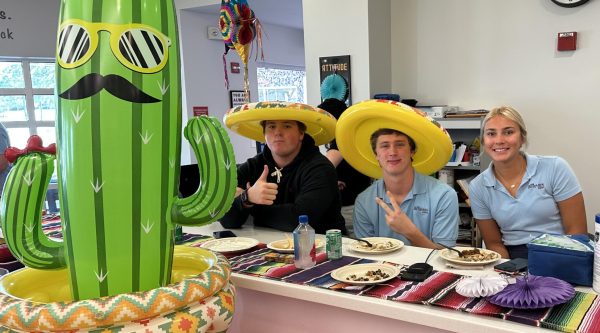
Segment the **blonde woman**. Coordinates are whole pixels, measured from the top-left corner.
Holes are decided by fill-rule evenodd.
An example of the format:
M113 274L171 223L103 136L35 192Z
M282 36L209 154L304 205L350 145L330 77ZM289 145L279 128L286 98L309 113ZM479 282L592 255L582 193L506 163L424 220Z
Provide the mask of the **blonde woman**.
M564 234L587 234L586 217L583 197L580 185L574 173L566 161L560 157L529 155L522 150L527 144L527 129L521 116L514 108L503 106L491 110L484 119L482 127L482 142L485 152L492 160L490 166L471 182L469 191L472 211L487 248L499 253L505 258L527 258L527 242L543 233Z

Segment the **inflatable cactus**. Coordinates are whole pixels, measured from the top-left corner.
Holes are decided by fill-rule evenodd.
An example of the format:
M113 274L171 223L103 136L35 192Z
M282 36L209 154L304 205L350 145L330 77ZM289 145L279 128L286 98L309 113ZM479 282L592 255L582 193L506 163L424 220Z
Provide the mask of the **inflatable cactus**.
M181 143L180 61L176 25L176 14L172 0L62 0L57 42L57 90L58 94L57 129L58 186L64 242L49 239L41 232L40 217L44 196L53 168L54 157L46 152L30 151L16 160L14 168L8 178L0 205L3 232L11 251L28 266L41 269L68 268L73 299L84 299L150 289L165 285L170 281L175 225L207 224L221 217L230 207L235 192L236 182L235 160L229 138L217 120L208 117L194 118L186 125L185 136L193 147L200 167L201 186L193 196L181 199L177 197Z

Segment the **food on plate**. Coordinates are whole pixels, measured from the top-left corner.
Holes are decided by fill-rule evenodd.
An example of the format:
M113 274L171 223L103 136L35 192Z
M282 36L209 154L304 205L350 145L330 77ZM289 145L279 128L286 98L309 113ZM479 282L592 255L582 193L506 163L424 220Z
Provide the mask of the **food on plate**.
M283 254L275 253L271 252L264 255L264 260L269 261L282 263L286 263L290 264L294 262L294 256L291 254Z
M366 272L363 274L352 274L346 277L347 282L348 281L355 282L360 281L358 282L367 281L377 281L389 278L391 276L380 269L376 269L378 270L370 270Z
M358 243L358 247L362 250L368 250L375 251L388 250L396 247L398 245L393 242L388 240L389 241L379 241L381 242L374 241L370 241L372 245L372 247L368 246L366 243L362 242L356 242Z
M473 249L461 250L462 255L459 259L470 262L476 262L492 260L498 258L498 254L494 252L483 250L484 249L473 248Z
M275 241L271 243L271 246L277 249L288 250L293 250L294 248L294 244L292 238L288 238L284 240ZM323 243L324 242L320 239L316 239L315 242L315 247L317 248L322 247Z
M254 239L241 237L232 237L230 238L225 238L208 241L202 244L202 247L207 248L214 251L221 252L232 252L244 250L249 249L257 245L258 241Z

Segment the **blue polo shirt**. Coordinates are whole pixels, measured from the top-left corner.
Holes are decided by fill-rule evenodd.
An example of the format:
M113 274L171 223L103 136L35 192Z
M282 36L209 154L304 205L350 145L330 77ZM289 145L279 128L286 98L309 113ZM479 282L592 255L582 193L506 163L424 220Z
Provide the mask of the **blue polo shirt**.
M516 197L512 197L506 189L495 177L492 169L493 163L470 183L469 194L473 216L477 219L494 219L501 230L503 243L507 245L519 245L526 244L531 240L544 233L565 234L557 202L568 199L581 192L581 188L573 171L565 160L556 156L538 156L525 154L527 162L527 168L517 192Z
M414 172L414 179L412 189L406 196L400 206L420 231L433 242L438 242L450 246L455 246L458 235L459 218L457 194L451 187L434 178ZM355 202L353 221L355 235L360 238L377 236L399 239L409 246L411 242L401 234L392 231L386 223L385 212L375 201L376 196L381 197L391 208L391 203L387 196L383 179L379 179L364 191L359 194Z

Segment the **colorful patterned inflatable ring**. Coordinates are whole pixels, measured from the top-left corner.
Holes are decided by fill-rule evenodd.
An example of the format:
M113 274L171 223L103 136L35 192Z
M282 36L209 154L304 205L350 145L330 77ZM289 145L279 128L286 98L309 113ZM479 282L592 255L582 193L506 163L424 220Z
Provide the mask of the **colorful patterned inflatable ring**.
M356 169L364 174L376 179L382 176L380 167L370 144L370 138L373 132L381 128L391 128L402 132L410 136L415 142L417 147L413 160L413 166L417 172L428 175L437 171L449 161L453 151L452 141L447 131L437 122L423 112L398 102L386 100L368 100L356 104L348 108L339 118L336 128L336 140L339 150L346 161Z
M228 283L231 271L229 262L223 255L204 249L186 246L175 246L172 281L171 285L146 291L128 293L94 299L71 301L69 282L67 269L55 270L41 270L26 268L3 276L0 282L0 330L47 332L86 332L104 329L113 332L112 328L121 332L164 331L176 331L183 321L193 332L217 332L226 331L232 319L234 310L234 288Z
M321 109L305 104L299 103L277 102L262 102L245 104L231 109L225 114L223 121L229 129L243 136L256 141L265 142L262 126L259 123L264 120L295 120L304 123L307 127L306 133L312 137L317 145L322 145L329 142L334 139L336 124L336 119L329 113Z

